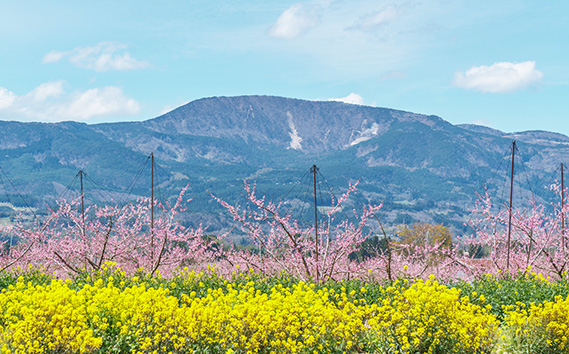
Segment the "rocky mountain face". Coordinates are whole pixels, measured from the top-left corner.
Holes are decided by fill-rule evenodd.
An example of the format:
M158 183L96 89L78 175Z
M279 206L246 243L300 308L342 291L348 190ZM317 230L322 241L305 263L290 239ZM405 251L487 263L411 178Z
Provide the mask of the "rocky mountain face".
M310 101L268 96L242 96L205 98L191 102L157 118L141 122L115 123L91 125L71 122L52 124L24 123L0 121L0 177L0 202L27 203L41 206L63 196L77 195L73 178L79 169L85 171L93 184L88 194L92 203L109 199L121 201L148 194L149 180L148 155L153 152L157 162L157 184L164 198L171 198L183 186L189 183L194 200L191 220L206 222L213 229L227 227L227 221L206 190L235 203L242 201L241 184L244 179L256 180L258 192L279 200L284 196L294 205L302 207L308 205L301 195L289 192L297 185L303 186L302 178L314 163L319 167L324 188L338 194L347 186L349 180L360 180L360 194L351 202L354 207L368 202L385 204L383 218L390 224L415 221L444 222L460 233L469 207L484 184L498 196L502 195L509 168L512 139L517 141L517 202L521 203L535 195L544 203L555 198L544 187L555 182L558 165L569 158L569 137L561 134L539 131L508 133L477 125L453 125L440 118L390 109L331 102Z
M401 123L420 123L433 130L443 130L451 125L437 117L373 107L352 105L336 102L320 102L265 96L244 96L242 97L224 97L203 99L192 102L160 117L140 123L140 126L152 132L169 136L204 138L214 141L218 139L227 142L243 143L261 150L298 151L304 154L319 156L348 148L382 135ZM172 140L159 142L166 153L161 158L185 162L196 157L195 152L187 154L177 145L172 145ZM130 125L117 126L113 124L100 127L100 131L113 139L128 142L137 137L125 135L126 131L117 128L130 129ZM215 162L225 162L223 157L218 157L213 153L201 155ZM149 137L139 135L140 143L145 139ZM244 156L234 156L234 160L241 160Z

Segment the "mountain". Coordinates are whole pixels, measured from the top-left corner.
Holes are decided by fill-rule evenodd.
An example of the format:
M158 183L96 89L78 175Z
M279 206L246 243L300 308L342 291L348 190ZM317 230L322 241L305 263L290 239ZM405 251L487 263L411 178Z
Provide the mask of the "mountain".
M499 198L503 199L511 155L511 142L516 139L518 150L516 159L516 205L527 203L533 195L541 202L555 201L555 195L544 187L555 183L559 164L569 158L569 137L556 133L540 131L509 133L477 125L453 125L439 117L390 109L331 102L310 101L268 96L209 97L194 101L156 118L145 121L88 125L72 122L49 124L0 121L0 183L0 202L41 206L62 197L78 196L77 170L85 171L89 184L85 192L90 202L115 201L124 202L149 193L150 179L148 156L152 151L156 159L157 191L162 198L171 198L189 182L192 200L186 222L203 222L213 230L231 227L227 217L209 195L208 191L232 203L243 202L242 183L244 179L256 180L258 193L277 200L284 199L293 212L302 215L309 206L310 182L306 174L313 164L318 165L322 199L326 202L329 189L337 195L348 186L348 181L360 180L359 191L348 206L360 206L364 203L385 203L381 218L391 225L416 221L443 222L460 233L477 193L483 191L483 184Z

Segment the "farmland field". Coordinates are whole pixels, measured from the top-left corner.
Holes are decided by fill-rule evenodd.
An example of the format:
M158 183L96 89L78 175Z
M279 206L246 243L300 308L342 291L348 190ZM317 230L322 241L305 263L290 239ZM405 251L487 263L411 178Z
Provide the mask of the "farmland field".
M231 275L222 278L213 267L199 273L184 268L167 277L150 274L141 269L130 276L110 262L97 272L84 272L71 279L58 279L38 268L5 270L0 276L0 308L0 345L4 353L331 353L569 353L567 334L569 323L569 282L562 280L553 281L530 271L515 275L487 276L472 282L439 283L432 275L425 280L399 279L389 282L375 279L371 270L366 279L318 282L306 281L284 274L269 277L237 267Z
M567 241L564 230L565 204L551 214L537 208L527 213L513 213L514 230L511 241L493 225L503 224L509 214L491 212L489 201L479 205L482 218L473 225L477 238L453 238L443 225L418 224L400 230L397 238L371 236L368 226L382 206L370 205L357 214L358 221L333 223L334 213L356 188L353 184L328 212L329 221L318 229L301 227L291 215L281 213L279 205L256 196L254 186L244 184L250 205L243 209L214 197L252 240L254 248L242 248L226 243L223 235L205 235L202 227L188 229L176 221L176 214L184 211L184 191L173 206L161 206L162 211L155 220L149 213L151 203L147 198L125 206L92 206L82 215L76 205L63 202L42 221L20 222L0 228L4 232L3 251L0 255L0 346L2 353L337 353L569 353L569 284L566 267Z

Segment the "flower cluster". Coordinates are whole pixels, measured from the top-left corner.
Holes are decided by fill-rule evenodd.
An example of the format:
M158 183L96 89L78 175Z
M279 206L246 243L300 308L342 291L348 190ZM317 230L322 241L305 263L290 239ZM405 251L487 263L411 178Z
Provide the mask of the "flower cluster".
M569 352L569 297L565 299L559 296L552 302L546 302L542 304L531 303L529 307L523 303L519 302L515 305L504 306L507 314L505 321L510 333L508 346L518 351L537 353L537 352L558 353L565 353Z
M351 281L305 282L296 278L284 276L265 278L253 272L236 274L231 280L218 276L212 267L208 273L195 273L186 269L171 278L140 271L131 276L109 264L99 272L65 281L51 277L37 269L0 275L0 353L216 353L411 353L493 353L497 347L509 353L527 352L569 353L567 334L569 327L569 298L558 296L555 300L527 305L523 302L501 308L504 320L490 304L495 302L490 292L483 293L484 287L497 281L493 279L471 287L481 292L441 284L432 277L426 280L400 280L384 285L356 280ZM534 283L557 293L557 286L538 276L525 278L530 286Z
M54 280L47 286L36 286L20 281L1 293L0 302L3 312L0 319L2 334L0 341L3 352L24 353L54 352L58 350L84 353L99 350L120 349L125 352L191 352L197 348L224 353L230 350L237 352L281 352L300 353L309 350L328 351L349 349L358 340L357 335L364 330L363 319L368 309L348 301L348 295L322 290L315 291L314 284L299 283L290 288L279 285L273 287L268 294L255 290L253 282L235 288L229 283L225 289L206 289L206 296L200 297L194 292L182 295L180 299L169 295L169 289L148 287L143 283L122 288L111 278L105 283L100 278L92 285L87 284L77 291L61 280ZM330 296L340 299L341 306L337 306L329 300Z
M468 353L489 352L498 333L499 323L495 316L489 312L491 306L483 307L471 303L467 296L461 296L460 290L440 284L432 277L425 281L419 280L410 287L401 286L397 283L386 289L387 296L377 310L377 314L369 320L369 325L378 331L377 340L384 352L419 353Z
M0 329L3 333L0 337L0 347L3 353L32 353L57 352L64 349L82 353L88 352L101 346L102 338L96 336L90 324L91 320L88 314L89 301L87 292L77 292L69 288L68 284L60 280L54 280L48 286L25 283L21 277L15 286L11 285L0 294L0 307L2 311L0 318Z

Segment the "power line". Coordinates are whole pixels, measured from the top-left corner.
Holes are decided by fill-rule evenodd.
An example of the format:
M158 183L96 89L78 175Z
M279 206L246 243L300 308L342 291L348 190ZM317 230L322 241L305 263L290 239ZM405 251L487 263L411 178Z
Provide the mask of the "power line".
M535 200L535 195L534 190L531 183L530 184L529 176L522 158L520 158L520 164L524 173L526 180L526 181L528 185L532 196L532 200Z
M77 178L77 174L76 174L71 181L65 188L63 192L58 194L57 199L58 200L65 200L65 199L69 193L73 194L74 185L75 185Z
M122 204L128 196L130 196L139 179L147 164L150 159L150 156L148 156L140 170L138 172L135 176L129 188L127 188L128 192L119 200L119 204Z
M5 184L4 181L3 177L0 174L0 182L2 185L4 190L4 194L6 195L7 200L9 204L13 204L11 202L10 196L7 189Z
M300 198L296 198L300 200L301 200L301 208L298 215L299 215L303 224L307 224L305 212L309 204L308 199L310 195L310 188L311 190L310 182L310 178L309 171L303 176L303 184L304 188L304 192L297 195ZM304 180L307 180L305 184ZM298 221L298 216L297 219Z
M21 199L25 206L31 211L34 216L34 218L37 218L37 215L34 210L26 201L22 195L18 190L14 184L3 169L0 166L0 170L8 181L16 193Z
M506 161L508 161L507 157L511 154L511 146L504 150L504 152L501 157L497 168L489 170L492 172L492 178L498 180L497 176L502 167L502 164ZM497 195L496 198L498 198L498 202L505 203L504 196L506 189L508 178L508 170L506 173L506 178L504 179L504 183L501 189L503 191L501 196ZM468 220L466 221L466 225L470 225L473 219L474 215L473 213L469 213ZM484 182L485 176L482 180L482 182L486 186L485 190L488 191L488 184ZM484 176L489 175L487 171ZM474 192L477 193L475 189L474 188Z
M501 189L502 193L502 194L497 196L499 202L506 204L505 196L506 192L508 189L507 187L508 177L509 175L511 179L512 178L510 169L511 168L507 167L506 174L506 178L505 178ZM502 158L497 170L494 171L494 176L496 176L501 168L504 161L507 161L511 163L511 160L507 158L511 153L512 149L511 147L507 149L505 154Z
M108 192L106 190L103 186L98 183L86 173L84 171L83 174L85 177L85 179L96 187L95 192L98 193L101 198L101 200L107 202L111 202L113 199L112 195ZM104 193L105 194L107 195L105 197Z
M330 192L331 196L335 195L334 194L333 191L331 187L328 183L326 179L320 171L318 171L319 174ZM348 222L352 223L352 220L344 210L345 209L340 206L340 213L341 211ZM339 200L335 201L338 202L338 201ZM332 197L331 198L332 200Z
M304 180L304 178L311 172L307 170L305 173L293 186L285 195L280 198L281 201L287 197L299 184L300 182Z

